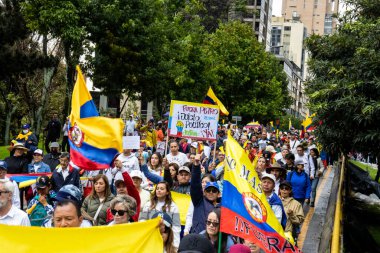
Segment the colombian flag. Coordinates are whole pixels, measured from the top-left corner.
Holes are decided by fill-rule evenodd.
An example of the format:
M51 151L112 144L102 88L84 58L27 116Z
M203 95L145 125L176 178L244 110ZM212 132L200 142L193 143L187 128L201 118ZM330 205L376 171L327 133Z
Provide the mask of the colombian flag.
M219 108L222 115L228 116L229 114L229 113L225 107L221 102L216 96L213 91L211 87L210 87L206 95L206 96L203 101L204 104L208 104L217 105Z
M308 113L305 119L302 123L303 129L306 131L310 130L311 131L315 129L315 126L312 125L313 118L316 114L315 113L310 116L309 117Z
M98 112L90 94L86 87L85 80L79 66L77 66L77 78L72 97L72 110L69 119L69 137L71 161L77 166L82 169L89 170L96 170L109 168L113 158L118 153L122 151L122 135L124 124L121 119L113 119L99 116Z
M228 132L226 148L225 170L221 214L221 231L227 233L255 242L261 248L266 252L301 252L298 248L290 242L292 238L284 233L283 229L280 223L276 218L261 187L261 182L248 157L238 143L232 137Z

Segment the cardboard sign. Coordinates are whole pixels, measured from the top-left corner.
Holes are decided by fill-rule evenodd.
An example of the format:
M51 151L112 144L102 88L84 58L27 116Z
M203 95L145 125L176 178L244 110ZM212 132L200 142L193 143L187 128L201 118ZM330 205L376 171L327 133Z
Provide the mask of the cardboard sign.
M219 107L215 105L204 104L172 100L171 103L169 118L169 125L168 129L169 136L176 137L185 138L189 138L193 140L211 140L215 141L217 137L217 132L219 116Z
M139 149L140 147L140 136L123 136L123 149Z

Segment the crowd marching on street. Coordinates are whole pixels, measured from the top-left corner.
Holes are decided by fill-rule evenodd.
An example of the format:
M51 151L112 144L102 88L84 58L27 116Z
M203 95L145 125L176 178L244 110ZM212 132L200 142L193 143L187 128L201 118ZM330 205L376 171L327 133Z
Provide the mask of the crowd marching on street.
M223 185L227 131L231 131L231 134L244 150L262 182L262 189L275 215L285 232L290 232L296 242L305 217L303 209L307 206L313 208L316 203L316 193L319 180L327 167L332 164L329 156L320 149L312 132L302 132L293 128L286 132L277 132L263 126L249 128L232 125L218 125L217 141L196 141L183 138L172 138L167 136L168 121L156 121L152 119L145 123L131 114L125 122L124 136L140 136L140 149L125 149L115 157L110 168L103 170L82 170L70 162L70 152L68 132L68 122L61 124L56 113L45 129L47 133L43 148L38 147L38 139L27 124L23 125L20 133L11 143L8 157L0 157L0 224L47 227L72 227L115 226L119 224L140 222L160 216L162 220L160 224L160 230L164 244L158 252L218 252L218 244L222 247L221 252L265 252L254 242L223 233L219 238L221 219L220 203L223 193ZM185 221L181 223L179 207L172 197L172 192L190 195L191 201ZM35 174L41 174L34 184L22 189L7 175L16 174ZM63 135L62 144L58 143Z

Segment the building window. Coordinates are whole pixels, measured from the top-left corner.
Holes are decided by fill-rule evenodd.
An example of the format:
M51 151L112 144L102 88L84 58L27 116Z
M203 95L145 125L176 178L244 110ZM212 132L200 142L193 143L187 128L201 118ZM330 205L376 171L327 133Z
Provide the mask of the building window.
M291 26L284 26L284 30L287 31L291 31Z
M325 15L324 28L324 34L331 34L332 32L332 14L327 14Z

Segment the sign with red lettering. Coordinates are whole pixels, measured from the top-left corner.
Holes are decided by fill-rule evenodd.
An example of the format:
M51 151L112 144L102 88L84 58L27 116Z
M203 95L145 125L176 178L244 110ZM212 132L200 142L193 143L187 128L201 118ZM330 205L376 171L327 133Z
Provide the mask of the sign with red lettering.
M181 101L172 100L170 109L168 131L169 136L175 137L195 139L202 140L216 140L217 136L217 132L219 116L219 109L217 105L204 104Z

